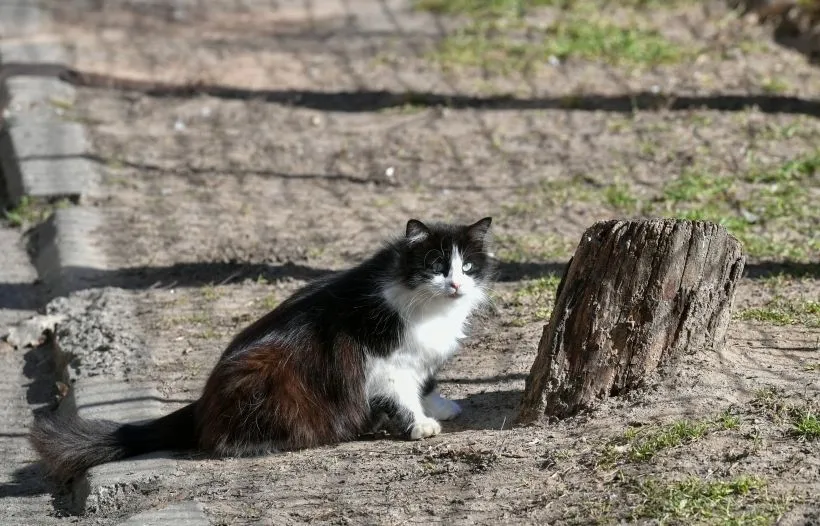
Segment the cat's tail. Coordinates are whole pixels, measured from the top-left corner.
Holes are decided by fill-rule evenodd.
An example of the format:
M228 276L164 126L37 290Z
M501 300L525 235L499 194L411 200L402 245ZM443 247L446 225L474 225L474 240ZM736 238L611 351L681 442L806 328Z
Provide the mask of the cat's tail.
M195 402L172 413L157 419L142 423L122 424L104 420L88 420L76 416L62 417L52 414L36 419L28 437L51 475L59 481L67 481L93 466L159 450L184 450L196 448L198 442L195 409Z

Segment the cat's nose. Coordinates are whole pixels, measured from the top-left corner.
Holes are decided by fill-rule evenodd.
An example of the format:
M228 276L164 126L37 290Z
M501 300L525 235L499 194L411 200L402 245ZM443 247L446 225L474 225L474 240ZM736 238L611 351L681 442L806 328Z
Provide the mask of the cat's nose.
M451 282L450 285L455 291L459 290L460 286L461 286L460 283L455 282Z

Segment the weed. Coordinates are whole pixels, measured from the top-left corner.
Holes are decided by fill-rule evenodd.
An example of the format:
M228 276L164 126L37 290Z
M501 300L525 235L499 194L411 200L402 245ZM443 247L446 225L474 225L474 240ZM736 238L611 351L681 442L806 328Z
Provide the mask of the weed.
M634 213L637 209L638 201L630 187L622 183L613 183L604 189L604 198L607 203L615 209L630 213Z
M530 235L512 236L499 235L495 237L497 248L496 253L498 258L502 260L512 262L553 261L558 260L563 261L567 259L573 246L567 240L551 235Z
M545 36L549 39L545 51L547 56L555 56L561 59L574 58L607 62L611 64L653 65L679 61L682 56L682 51L655 31L635 28L622 28L609 23L585 19L578 19L555 25L548 29Z
M514 297L514 302L519 308L519 313L513 325L523 326L528 321L543 321L549 318L552 310L560 280L560 276L556 274L550 274L537 279L525 282L523 286L516 291Z
M554 298L560 283L561 277L557 274L553 273L534 280L526 282L521 288L516 291L516 298L519 299L534 297L539 298Z
M275 293L272 293L259 300L259 304L265 309L269 311L272 310L278 306L279 302L277 298Z
M58 97L50 97L48 102L54 107L61 110L67 111L74 108L74 102L70 101L70 100Z
M765 387L756 391L751 402L752 407L757 410L762 412L771 418L777 419L784 416L787 412L791 410L791 406L785 401L785 397L773 387Z
M606 6L610 2L606 0L443 0L415 0L414 7L419 10L442 15L460 15L472 17L478 17L520 15L538 7L553 7L572 12L589 12ZM689 0L620 0L617 5L627 8L668 8L686 4Z
M788 299L781 296L776 296L761 307L752 307L741 310L736 317L741 320L761 321L781 325L802 324L811 327L820 327L820 302L809 300L802 300Z
M790 88L789 84L778 78L768 77L763 80L761 84L761 88L764 93L771 94L781 94L787 92Z
M799 438L803 440L811 440L820 439L820 421L816 415L808 411L800 411L793 417L791 433Z
M774 422L779 423L787 422L790 426L789 434L802 440L812 440L820 438L820 421L817 416L816 405L808 404L795 404L788 401L783 394L770 386L757 391L751 402L752 407Z
M696 423L685 421L680 421L664 427L657 432L651 433L647 436L637 438L629 454L630 460L637 461L645 461L649 460L656 455L659 451L677 446L683 443L687 443L695 441L703 437L709 429L709 424L705 422Z
M729 409L719 416L718 421L720 427L725 430L729 430L737 428L740 424L740 418L732 414Z
M642 211L647 214L667 214L684 219L713 221L723 225L742 241L748 254L757 257L787 257L794 260L808 260L820 249L820 240L813 235L816 212L811 194L812 182L820 172L820 150L816 150L781 164L764 168L753 168L738 176L719 175L697 167L685 171L680 177L666 184L661 195Z
M445 38L433 58L444 67L459 66L479 67L489 72L506 73L514 71L525 73L552 61L572 59L602 62L614 65L653 66L681 61L687 54L680 47L669 41L655 31L633 27L624 28L603 20L581 16L571 17L546 27L528 24L520 19L498 18L475 20Z
M50 203L45 203L36 201L27 196L23 196L17 206L3 211L3 213L10 226L15 227L24 227L44 221L54 210L67 207L71 204L67 199L63 199Z
M632 519L654 519L663 524L670 523L697 524L769 524L785 509L786 499L769 496L766 491L766 482L758 477L745 475L729 480L708 481L697 478L689 478L682 481L669 483L652 479L636 483L635 488L640 495L642 502L635 510Z
M217 290L215 286L211 285L203 286L201 290L202 295L205 299L209 301L213 301L217 299L221 296L220 292Z
M607 467L611 467L624 460L636 462L643 462L648 461L661 451L675 447L679 445L697 441L708 433L716 430L714 426L716 422L721 429L731 429L739 423L736 418L734 422L730 421L727 412L716 419L693 422L684 420L661 426L631 427L626 429L622 436L610 441L598 456L597 464Z

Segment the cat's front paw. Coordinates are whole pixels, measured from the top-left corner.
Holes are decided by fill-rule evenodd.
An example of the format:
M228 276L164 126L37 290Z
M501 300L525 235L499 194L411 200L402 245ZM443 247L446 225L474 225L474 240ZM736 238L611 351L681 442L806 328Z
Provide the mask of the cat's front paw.
M441 396L434 391L423 400L425 411L429 416L439 420L450 420L456 418L462 411L461 407L455 402Z
M415 422L411 427L409 436L413 440L417 440L434 436L440 433L442 428L438 421L432 418L425 418Z

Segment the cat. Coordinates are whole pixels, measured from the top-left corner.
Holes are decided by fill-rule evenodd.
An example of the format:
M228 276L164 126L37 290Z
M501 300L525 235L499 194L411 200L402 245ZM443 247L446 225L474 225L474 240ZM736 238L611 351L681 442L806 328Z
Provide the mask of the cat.
M29 438L51 475L65 482L96 465L159 450L197 450L220 456L238 456L307 448L350 440L380 427L415 441L441 433L440 421L456 418L461 410L458 404L441 396L434 380L438 369L456 352L474 313L487 303L494 268L489 253L490 216L468 225L442 223L426 224L413 218L406 223L405 235L389 241L377 252L358 266L323 277L302 288L262 318L245 328L231 341L215 365L198 400L170 414L148 422L123 424L107 421L49 415L35 420Z

